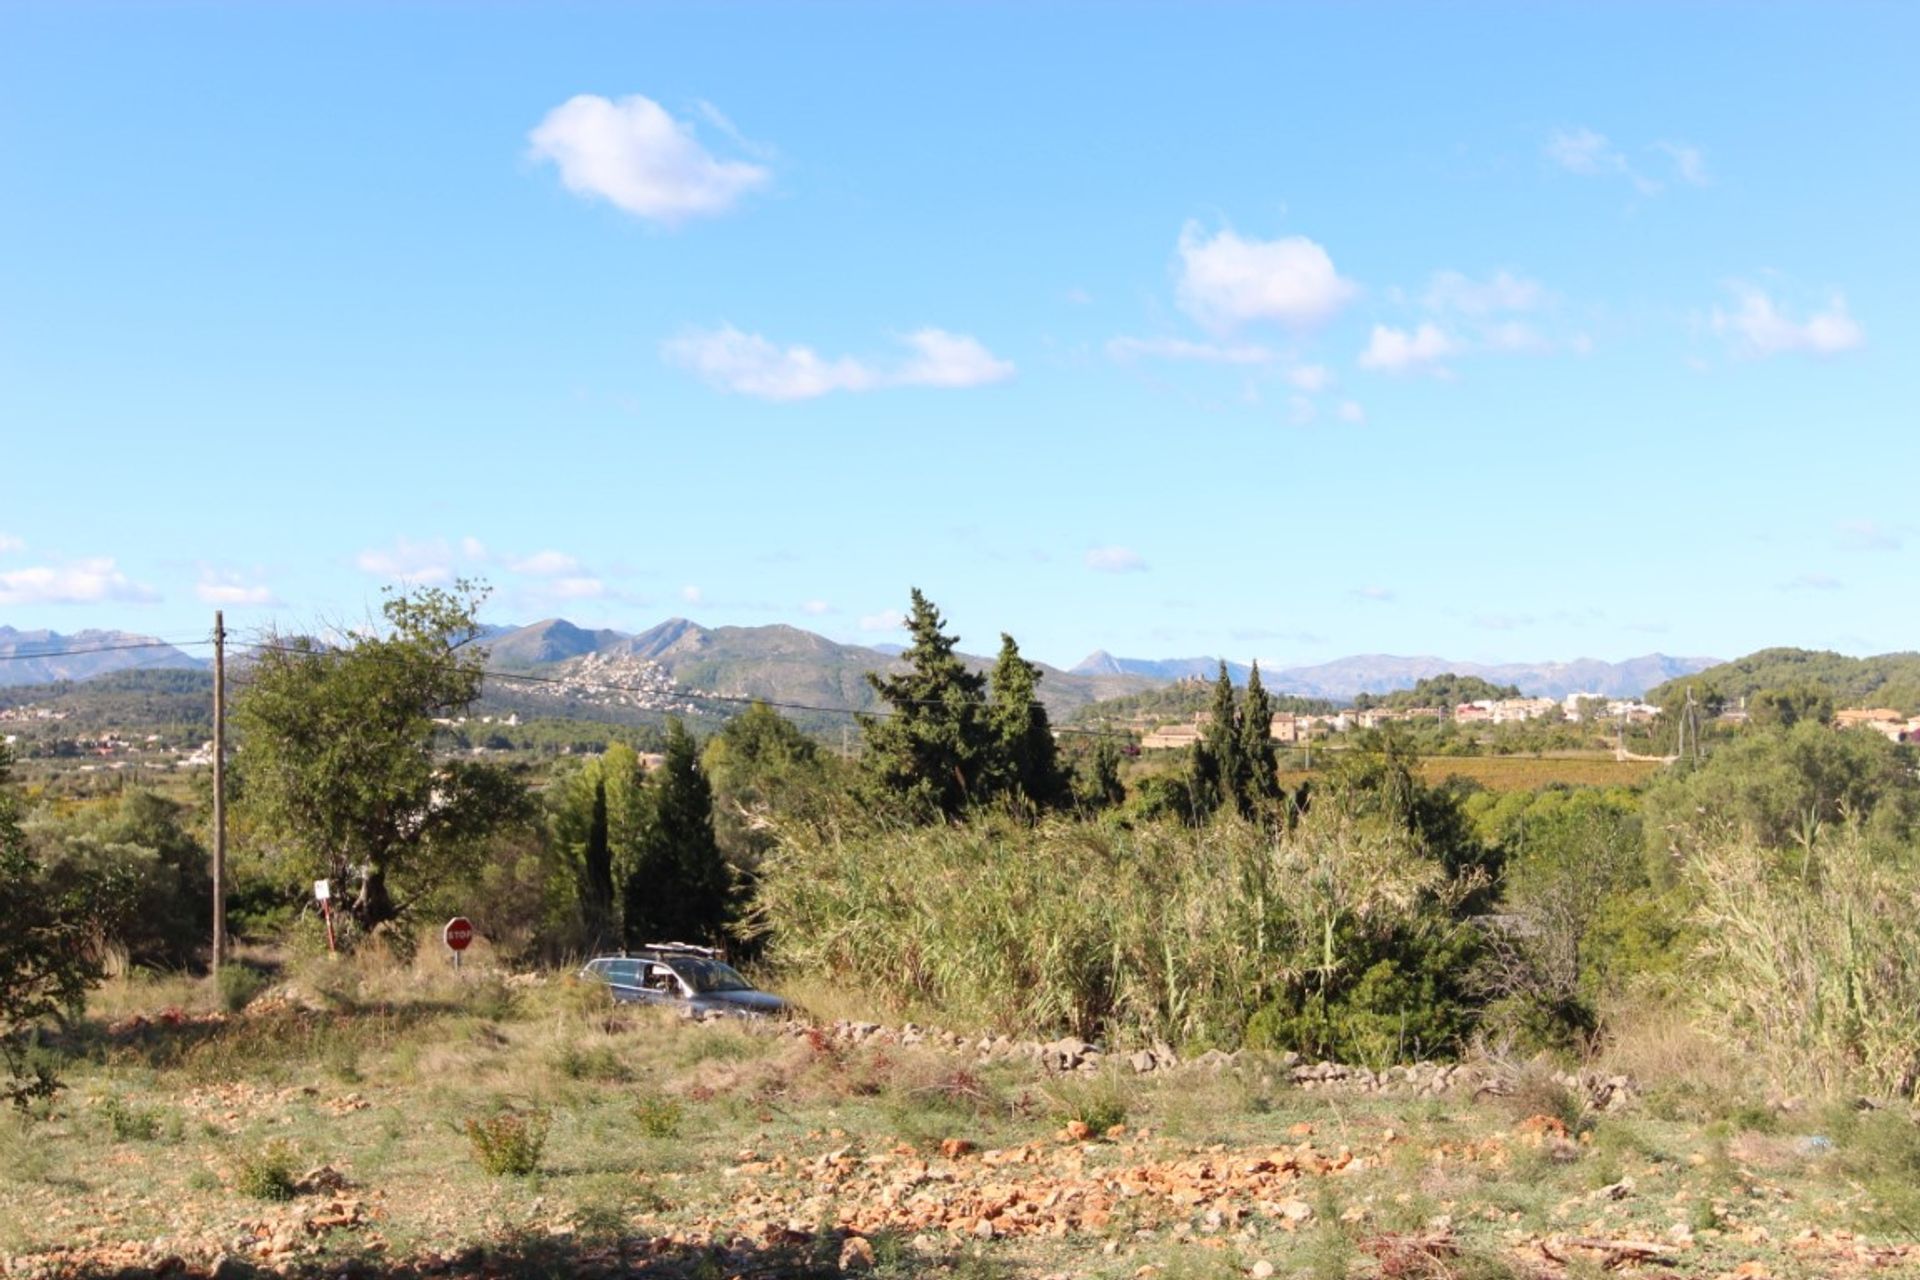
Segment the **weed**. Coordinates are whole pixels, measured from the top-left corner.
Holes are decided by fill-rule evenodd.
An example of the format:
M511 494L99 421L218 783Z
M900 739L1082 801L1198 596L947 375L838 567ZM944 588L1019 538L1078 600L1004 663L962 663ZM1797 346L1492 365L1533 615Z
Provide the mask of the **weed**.
M555 1065L558 1071L568 1079L619 1082L631 1079L631 1071L611 1046L601 1045L583 1049L572 1045L562 1046L556 1057Z
M99 1112L116 1141L154 1141L160 1137L163 1129L163 1115L152 1109L130 1105L117 1096L108 1098L99 1105Z
M503 1107L484 1117L470 1117L465 1123L464 1129L472 1146L475 1160L486 1173L495 1176L525 1176L533 1173L538 1167L550 1126L550 1114L542 1110L519 1110Z
M666 1139L677 1137L681 1130L684 1118L684 1110L681 1104L673 1099L657 1096L643 1096L636 1102L635 1109L636 1118L642 1133L649 1137Z
M1105 1072L1086 1078L1067 1078L1052 1085L1045 1091L1051 1106L1051 1119L1062 1125L1083 1124L1092 1136L1102 1136L1110 1129L1125 1122L1130 1110L1129 1091L1114 1072Z
M247 965L229 962L219 968L216 981L220 1007L229 1013L239 1013L270 985L267 975Z
M296 1192L295 1173L296 1157L291 1145L276 1139L256 1149L243 1151L235 1161L231 1170L234 1191L249 1198L271 1201L291 1200Z

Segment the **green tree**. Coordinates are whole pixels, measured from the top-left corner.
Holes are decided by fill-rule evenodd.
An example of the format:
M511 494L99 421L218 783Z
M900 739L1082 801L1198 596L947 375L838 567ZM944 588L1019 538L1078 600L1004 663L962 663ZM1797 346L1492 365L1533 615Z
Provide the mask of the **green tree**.
M727 922L731 883L713 831L711 786L701 771L695 742L678 718L670 721L664 761L648 784L648 819L638 841L624 885L623 929L629 946L661 941L717 941Z
M1760 727L1785 729L1803 721L1824 725L1833 719L1834 706L1832 693L1812 683L1800 683L1783 687L1763 689L1753 695L1748 706L1751 723Z
M967 669L956 653L957 637L945 635L939 611L916 587L911 594L912 609L906 625L913 640L902 656L909 670L893 675L866 674L867 681L891 712L887 716L863 715L858 719L865 738L866 771L882 793L903 800L911 813L952 818L985 795L982 785L991 766L993 733L984 692L985 676Z
M440 760L434 755L435 719L464 713L480 695L483 654L471 645L480 634L474 615L485 589L462 580L451 591L425 587L410 594L390 593L383 605L384 631L353 636L337 648L307 638L275 638L261 648L234 717L241 738L235 762L242 801L301 878L329 878L356 889L348 907L361 926L370 930L400 918L435 886L475 871L486 841L502 824L522 821L533 811L522 783L504 770L477 762Z
M1076 787L1078 801L1085 808L1095 810L1117 807L1125 802L1127 795L1120 771L1121 753L1110 734L1103 734L1097 738L1093 747L1083 758L1084 769Z
M1251 669L1244 697L1240 723L1240 753L1245 762L1245 791L1240 801L1243 815L1270 812L1280 797L1276 751L1272 736L1273 704L1262 683L1256 660Z
M1039 667L1021 657L1013 636L1003 633L1001 649L991 675L991 696L989 716L997 762L993 789L1013 795L1040 809L1051 808L1066 803L1071 793L1070 780L1060 763L1058 749L1045 707L1038 701Z
M50 890L87 903L87 922L97 945L121 947L133 964L187 967L207 941L211 919L211 888L207 852L184 827L185 806L149 791L131 790L116 798L93 802L68 815L44 811L27 825L27 833Z
M707 741L701 756L701 766L714 792L714 828L723 856L737 873L750 875L777 839L771 825L780 818L815 820L841 801L841 761L829 756L795 724L763 702L755 701L746 712L734 718Z
M59 1086L46 1063L29 1060L24 1043L25 1034L48 1017L77 1013L99 972L90 949L83 899L51 891L30 853L18 820L17 801L10 785L11 756L0 744L0 1057L6 1065L6 1078L0 1082L0 1096L22 1107L35 1098L50 1096Z
M1240 807L1242 798L1247 792L1248 762L1242 748L1242 739L1234 691L1226 662L1221 660L1207 718L1199 739L1194 745L1190 773L1190 783L1195 809L1202 815L1209 814L1228 804Z

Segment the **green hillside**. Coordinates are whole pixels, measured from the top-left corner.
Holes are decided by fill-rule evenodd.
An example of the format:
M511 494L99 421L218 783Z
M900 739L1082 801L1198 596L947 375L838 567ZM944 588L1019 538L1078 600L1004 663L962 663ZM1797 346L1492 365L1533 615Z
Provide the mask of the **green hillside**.
M1671 697L1684 697L1687 685L1695 687L1697 697L1713 693L1731 702L1770 689L1811 686L1831 695L1835 707L1887 706L1906 714L1920 714L1920 652L1902 652L1855 658L1834 652L1782 647L1765 649L1659 686L1647 693L1648 702L1663 703Z

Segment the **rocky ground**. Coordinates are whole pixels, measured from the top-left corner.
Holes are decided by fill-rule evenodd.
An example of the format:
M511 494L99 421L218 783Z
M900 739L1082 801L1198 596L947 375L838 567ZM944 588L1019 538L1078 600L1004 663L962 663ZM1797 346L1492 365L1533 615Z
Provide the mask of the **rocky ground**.
M1079 1040L1036 1044L859 1023L753 1031L608 1012L567 991L471 983L398 994L265 999L240 1015L165 1011L94 1026L67 1046L69 1091L47 1112L9 1122L0 1139L0 1268L9 1276L282 1274L783 1276L787 1275L1560 1277L1595 1275L1741 1277L1920 1274L1920 1249L1900 1224L1901 1115L1835 1139L1816 1109L1696 1115L1646 1083L1488 1062L1372 1071L1269 1056L1106 1053ZM490 1175L470 1134L501 1119L542 1136L527 1175Z

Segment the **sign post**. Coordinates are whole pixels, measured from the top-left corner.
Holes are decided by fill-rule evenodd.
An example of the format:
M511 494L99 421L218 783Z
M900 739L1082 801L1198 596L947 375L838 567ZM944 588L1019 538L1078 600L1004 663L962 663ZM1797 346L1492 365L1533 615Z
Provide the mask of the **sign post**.
M454 969L458 970L461 965L461 954L469 945L473 936L472 924L466 917L456 916L447 923L443 930L443 939L445 944L452 953Z
M330 958L336 955L335 933L331 918L330 899L330 882L324 879L314 881L314 896L322 907L326 925L327 938Z

